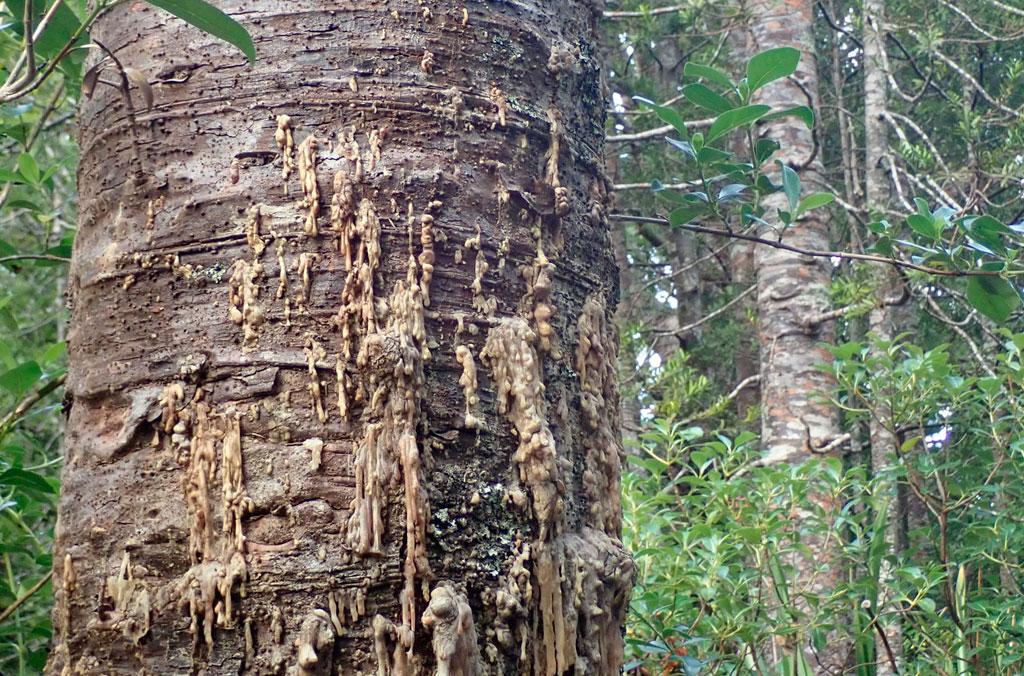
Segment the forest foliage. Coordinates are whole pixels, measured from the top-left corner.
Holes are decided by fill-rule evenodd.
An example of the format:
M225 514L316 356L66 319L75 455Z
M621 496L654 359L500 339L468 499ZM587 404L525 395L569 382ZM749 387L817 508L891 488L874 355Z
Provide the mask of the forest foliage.
M819 647L842 633L857 646L851 669L867 676L888 660L878 639L894 623L902 628L901 674L1020 673L1024 668L1020 551L1024 551L1024 509L1019 478L1024 467L1024 328L1021 317L1024 157L1024 9L992 0L957 2L906 0L886 3L890 145L885 161L896 193L890 205L867 205L863 192L864 13L860 2L815 2L816 42L804 52L778 47L745 59L735 41L749 19L742 3L683 2L657 7L628 0L608 3L603 46L610 87L609 156L616 187L614 221L624 248L621 370L630 463L623 479L624 536L639 566L627 633L630 673L772 674L765 653L781 652L781 674L815 673L802 654L787 648L807 639ZM6 83L0 94L0 426L0 673L40 673L50 637L50 555L61 464L61 397L66 358L64 291L76 221L73 107L96 86L112 86L145 106L147 78L118 67L110 55L86 59L89 23L111 3L5 1L0 29L0 61ZM836 390L822 393L843 417L844 453L797 465L763 466L755 404L744 404L735 364L756 330L756 310L741 302L752 292L731 271L726 247L737 240L784 247L786 226L812 212L829 215L831 250L803 254L828 258L834 269L831 291L838 338L822 368L835 376ZM813 128L826 175L809 185L794 168L773 162L779 144L760 133L767 122L785 118ZM773 110L756 102L758 89L792 73L800 59L814 58L822 82L818 104ZM875 267L899 269L901 334L887 341L865 331L867 314L878 307ZM249 34L205 2L150 1L254 56ZM793 561L822 539L836 544L847 581L827 589L792 575ZM873 422L898 440L884 466L872 466L864 437ZM895 501L904 524L897 542L885 536ZM770 194L784 195L786 208L768 215L762 201Z

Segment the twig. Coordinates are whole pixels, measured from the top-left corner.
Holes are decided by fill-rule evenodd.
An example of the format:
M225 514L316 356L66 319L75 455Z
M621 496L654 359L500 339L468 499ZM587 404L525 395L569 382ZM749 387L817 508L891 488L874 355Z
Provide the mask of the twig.
M976 343L959 324L948 316L936 302L930 294L924 292L924 297L929 306L933 310L929 314L948 326L963 339L969 347L975 359L989 377L995 378L996 374L985 359Z
M671 125L665 125L663 126L654 128L640 132L628 134L619 134L606 136L606 142L611 143L621 143L645 140L664 137L671 133L676 132L676 128ZM714 120L712 117L704 119L686 122L687 129L702 128L710 127Z
M24 398L17 406L0 421L0 437L4 434L10 426L20 418L37 403L43 398L64 384L68 375L66 373L48 382L38 389Z
M725 406L734 400L743 390L752 385L759 382L761 378L760 374L755 374L744 379L737 384L731 392L723 397L710 407L700 412L681 421L680 425L687 425L694 422L715 416L723 410Z
M801 255L819 258L834 258L856 260L891 265L900 268L913 270L940 277L999 277L999 272L983 270L947 270L914 264L903 260L876 255L847 252L805 249L777 241L726 230L722 230L689 224L674 226L688 231L715 236L741 240L763 245ZM611 214L610 219L618 221L629 221L669 226L669 221L663 218L639 216L624 214Z
M68 263L70 259L63 257L46 254L19 254L4 257L0 257L0 264L1 264L23 260L39 260ZM2 206L4 200L0 199L0 206Z
M658 337L672 335L680 337L690 332L726 312L732 307L756 290L756 285L751 285L735 297L716 310L706 315L694 322L670 331L659 332L655 333Z
M884 648L887 654L887 658L893 670L893 673L898 676L900 672L895 655L884 630L878 622L877 614L871 618L871 623L876 629L881 639Z
M9 616L42 588L52 577L52 569L30 589L0 613L0 623L3 623Z
M652 190L651 183L647 182L645 183L626 183L613 185L613 191L625 191ZM688 182L684 183L665 184L662 189L673 190L690 190L699 187L700 184L696 182Z
M822 323L838 319L857 311L901 305L907 301L910 295L904 285L902 294L898 297L882 299L880 302L874 302L870 300L852 303L852 304L805 318L801 323L805 327L812 327Z
M687 5L676 5L656 8L645 11L606 11L602 14L604 18L613 20L631 18L640 18L677 12L687 8Z
M933 48L929 52L954 71L963 79L970 83L975 90L989 103L1010 116L1014 120L1021 118L1021 111L1009 107L999 101L986 90L974 77L958 64L949 57L938 50ZM923 44L927 44L923 37L915 31L911 30L908 33Z

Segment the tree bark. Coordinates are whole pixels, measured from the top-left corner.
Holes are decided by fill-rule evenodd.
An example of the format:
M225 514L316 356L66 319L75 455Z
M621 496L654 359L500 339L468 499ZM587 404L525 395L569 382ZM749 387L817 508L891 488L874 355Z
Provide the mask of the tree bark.
M767 246L755 250L760 352L762 437L766 463L799 463L814 457L838 435L838 420L828 398L834 387L833 379L819 367L831 359L825 344L835 341L831 322L808 326L804 320L828 309L831 272L825 259L812 260ZM806 46L813 44L813 2L802 0L753 0L748 3L754 52L788 45L804 52L795 75L767 86L757 99L778 109L799 105L815 107L818 79L814 61ZM797 556L786 562L794 568L791 588L824 595L844 578L834 545L825 538L807 543L813 552L811 556ZM781 150L775 157L798 172L805 186L822 171L813 135L800 121L790 118L771 124L767 133L781 143ZM820 215L811 213L786 229L783 239L790 244L809 249L827 249L829 242L828 222ZM850 653L850 643L836 635L821 652L812 649L805 634L798 645L813 668L828 673L841 673ZM777 193L766 200L766 218L773 220L778 209L788 209L783 195ZM814 496L824 510L834 509L826 495Z
M829 308L828 290L831 274L828 261L807 259L772 247L759 247L754 254L757 273L762 373L762 431L770 462L797 462L810 456L813 447L825 445L836 436L836 416L826 397L833 387L833 381L817 367L830 359L824 344L834 340L829 322L809 327L802 321ZM804 55L794 76L767 86L757 100L778 108L813 104L818 83L813 59L804 47L812 42L812 3L780 0L756 0L750 4L755 51L784 46L800 48ZM782 143L776 158L798 171L805 185L822 170L812 134L799 120L791 118L770 125L768 134ZM791 245L809 249L828 249L828 224L820 215L808 215L787 228L783 238ZM773 218L777 208L786 208L784 195L776 194L767 199L768 218Z
M55 556L55 642L47 673L472 674L618 674L632 562L619 540L619 438L612 315L618 295L604 206L608 187L602 175L603 107L594 39L597 8L589 2L426 3L419 0L342 3L233 0L218 3L252 30L261 59L251 67L231 48L142 3L122 3L101 18L92 35L153 84L155 106L130 108L115 89L101 86L80 114L80 228L72 265L68 436Z
M884 31L885 0L864 0L864 46L865 195L868 212L886 213L892 199L892 192L884 163L889 153L888 137L885 116L888 104L887 83L884 67L885 36ZM895 268L878 266L873 272L877 303L869 315L869 328L876 339L887 342L895 339L907 315L890 300L898 296L903 282ZM880 401L881 410L869 422L871 465L875 473L891 476L891 465L895 460L900 447L896 433L890 429L891 411ZM880 635L876 636L876 653L877 673L882 676L895 673L893 662L899 667L902 656L902 632L898 616L891 620L893 613L882 604L895 601L880 598L876 620L885 632L884 642ZM888 500L888 515L885 537L889 544L888 551L899 554L899 543L905 540L900 533L906 499L905 492L895 481L884 481L879 490ZM881 563L879 585L884 589L891 574L888 560Z

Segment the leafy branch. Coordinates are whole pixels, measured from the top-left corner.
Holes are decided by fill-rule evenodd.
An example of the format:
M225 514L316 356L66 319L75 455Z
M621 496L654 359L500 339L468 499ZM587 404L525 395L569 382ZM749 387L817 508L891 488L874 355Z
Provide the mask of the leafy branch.
M990 215L967 214L947 205L933 210L925 200L914 198L913 212L896 224L883 219L866 224L875 238L868 252L810 250L785 243L785 234L802 218L837 201L829 191L803 195L800 176L793 167L774 159L777 170L771 171L770 161L781 148L779 142L761 133L760 125L784 117L794 117L813 129L816 116L806 105L777 109L755 102L758 90L795 72L801 56L797 49L785 47L758 53L747 64L745 77L736 82L717 67L687 62L683 74L698 80L682 87L683 96L691 103L716 115L706 130L689 134L696 125L685 120L673 107L637 97L638 102L654 112L678 137L666 136L666 142L680 154L690 173L670 187L655 179L650 188L672 206L667 218L626 214L613 215L614 220L664 225L706 235L741 240L806 256L883 264L942 278L966 278L966 299L980 313L998 322L1005 322L1021 304L1021 291L1009 280L1024 275L1020 241L1024 234L1024 225L1007 225ZM779 193L785 201L769 215L764 198ZM752 235L738 231L751 226L761 231ZM707 221L718 221L723 227L708 227ZM744 228L732 228L737 222Z

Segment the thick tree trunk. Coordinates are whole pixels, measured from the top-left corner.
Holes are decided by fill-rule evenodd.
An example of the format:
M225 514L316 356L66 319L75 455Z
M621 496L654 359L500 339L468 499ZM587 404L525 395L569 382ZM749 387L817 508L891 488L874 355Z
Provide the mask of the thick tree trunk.
M765 463L800 463L824 451L838 435L837 418L828 398L835 384L819 366L831 358L824 344L834 341L831 323L808 324L807 320L828 309L831 271L826 259L809 259L767 246L755 250L761 373L762 441L766 449ZM779 109L797 105L814 105L818 83L814 60L806 48L813 43L813 2L802 0L753 0L748 3L754 52L786 45L800 49L804 55L794 76L767 86L758 99ZM843 579L843 572L829 539L807 542L814 554L787 561L796 573L790 583L790 596L797 598L803 590L823 595ZM798 172L807 186L822 170L812 133L797 119L786 119L771 125L768 133L782 144L777 158ZM816 250L829 248L828 223L819 215L809 215L785 230L784 240L794 246ZM827 673L838 673L844 668L851 648L845 640L830 640L822 651L812 650L805 634L800 645L810 665ZM786 209L785 197L780 194L767 199L767 218L774 218L778 208ZM824 509L831 509L827 496L817 495Z
M596 8L583 0L445 3L399 0L343 3L234 0L219 3L252 29L261 59L251 68L230 48L141 3L122 3L100 20L93 35L154 84L156 106L131 118L116 90L102 87L81 111L80 230L72 265L71 404L55 563L55 642L48 673L387 674L614 674L622 661L621 631L633 564L620 543L618 405L614 382L616 273L608 240L602 172L603 104L593 41Z

